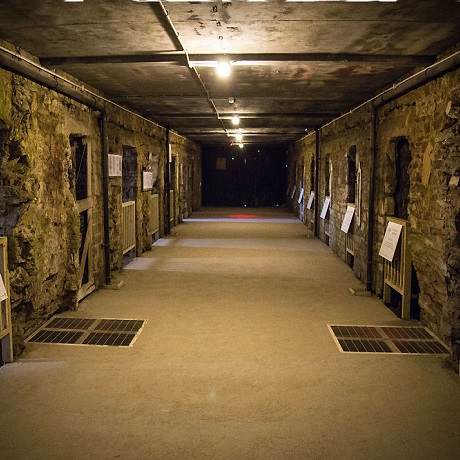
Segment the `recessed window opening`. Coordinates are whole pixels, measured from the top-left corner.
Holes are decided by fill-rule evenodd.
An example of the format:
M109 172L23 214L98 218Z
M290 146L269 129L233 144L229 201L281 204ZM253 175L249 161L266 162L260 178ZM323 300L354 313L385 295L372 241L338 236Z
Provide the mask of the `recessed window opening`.
M136 199L137 189L137 149L134 147L123 145L122 172L122 202L133 201Z
M310 165L310 191L314 191L315 189L315 159L314 156L311 160Z
M355 219L357 226L361 226L361 219L362 197L362 177L361 162L357 160L356 181L356 194L355 201L356 205L355 210Z
M332 171L332 166L330 160L330 155L327 155L325 161L325 196L327 197L331 197L331 191Z
M304 165L303 163L299 165L299 190L304 187Z
M88 165L87 146L86 137L71 135L70 138L70 143L72 154L72 167L69 171L69 177L70 183L75 195L76 200L86 199L88 196Z
M347 185L348 189L347 200L348 203L355 203L356 197L356 184L357 180L356 157L356 146L352 146L349 150L347 156L348 173L347 176Z
M410 165L412 158L407 139L403 138L397 140L395 147L395 180L394 203L394 213L395 217L405 220L408 220L408 211L410 187L409 165Z

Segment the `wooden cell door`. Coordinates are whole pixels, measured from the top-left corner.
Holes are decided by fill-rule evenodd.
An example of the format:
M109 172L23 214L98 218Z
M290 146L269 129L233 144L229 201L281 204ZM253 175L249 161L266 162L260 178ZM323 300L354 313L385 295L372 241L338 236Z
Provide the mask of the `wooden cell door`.
M78 302L95 290L94 278L92 240L92 223L93 203L91 173L91 159L89 146L86 137L71 135L70 141L73 157L73 166L74 173L71 179L79 214L80 220L81 243L79 251L79 270L78 274L79 288L77 296Z

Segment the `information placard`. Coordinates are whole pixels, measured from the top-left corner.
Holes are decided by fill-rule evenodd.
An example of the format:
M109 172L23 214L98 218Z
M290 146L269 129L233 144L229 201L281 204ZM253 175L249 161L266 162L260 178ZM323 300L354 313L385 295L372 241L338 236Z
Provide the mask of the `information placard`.
M325 219L330 203L330 198L328 197L326 197L321 213L320 217L323 219Z
M122 175L122 156L120 155L112 154L108 154L108 167L109 177L121 177Z
M152 190L154 181L153 176L153 172L145 171L143 171L142 182L142 187L143 191L145 191Z
M380 256L392 262L399 239L401 233L402 225L398 224L394 222L388 222L388 224L381 247L379 253Z
M348 233L353 217L355 211L355 207L353 206L347 206L347 208L341 228L341 231Z
M307 204L307 209L311 209L313 203L314 197L314 191L311 191Z
M299 205L302 201L304 194L304 190L302 187L299 198L298 199L298 200Z
M2 301L6 300L8 296L7 295L6 289L3 280L1 273L0 276L0 301Z

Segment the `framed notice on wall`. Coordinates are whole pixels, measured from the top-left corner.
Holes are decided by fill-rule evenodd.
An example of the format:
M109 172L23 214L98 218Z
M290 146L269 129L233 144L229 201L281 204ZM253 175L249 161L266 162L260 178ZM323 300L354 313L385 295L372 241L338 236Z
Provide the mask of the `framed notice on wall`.
M302 187L301 190L298 200L299 205L302 201L304 194L304 190Z
M153 186L154 179L153 178L153 172L143 171L142 176L142 190L145 191L152 190Z
M348 233L355 210L355 206L347 206L347 209L344 218L341 228L341 231Z
M388 222L388 224L381 247L379 253L380 256L386 259L392 263L393 259L399 239L401 233L402 225L394 222Z
M121 177L122 175L122 155L108 154L108 167L109 177Z
M311 209L313 203L314 197L314 191L311 191L307 204L307 209Z
M0 274L0 301L3 301L7 299L7 293L3 280L1 273Z
M330 203L330 198L328 197L326 197L321 213L320 217L325 220L327 213Z

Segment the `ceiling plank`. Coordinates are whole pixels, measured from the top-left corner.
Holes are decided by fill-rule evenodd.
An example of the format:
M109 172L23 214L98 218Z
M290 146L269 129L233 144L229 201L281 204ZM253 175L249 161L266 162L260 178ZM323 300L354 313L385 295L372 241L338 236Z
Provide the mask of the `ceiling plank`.
M307 112L285 113L281 112L269 113L250 113L246 114L238 112L237 116L241 119L253 119L268 118L272 119L275 118L279 119L286 118L328 118L336 116L340 113L335 112L333 113L311 113ZM216 119L216 114L192 113L163 113L155 112L154 115L161 118L188 119L194 118L197 119ZM220 113L219 119L231 119L237 114L231 113Z
M246 54L226 54L226 59L236 65L243 65L248 64L259 65L268 64L272 62L350 62L373 63L383 63L416 66L428 65L434 62L435 57L430 55L402 55L339 53L248 53ZM183 65L187 65L187 56L185 51L164 51L154 53L144 54L87 56L74 56L45 58L41 59L41 64L48 67L74 64L101 64L146 63L176 62ZM223 56L216 54L189 54L190 62L212 62L220 60Z

